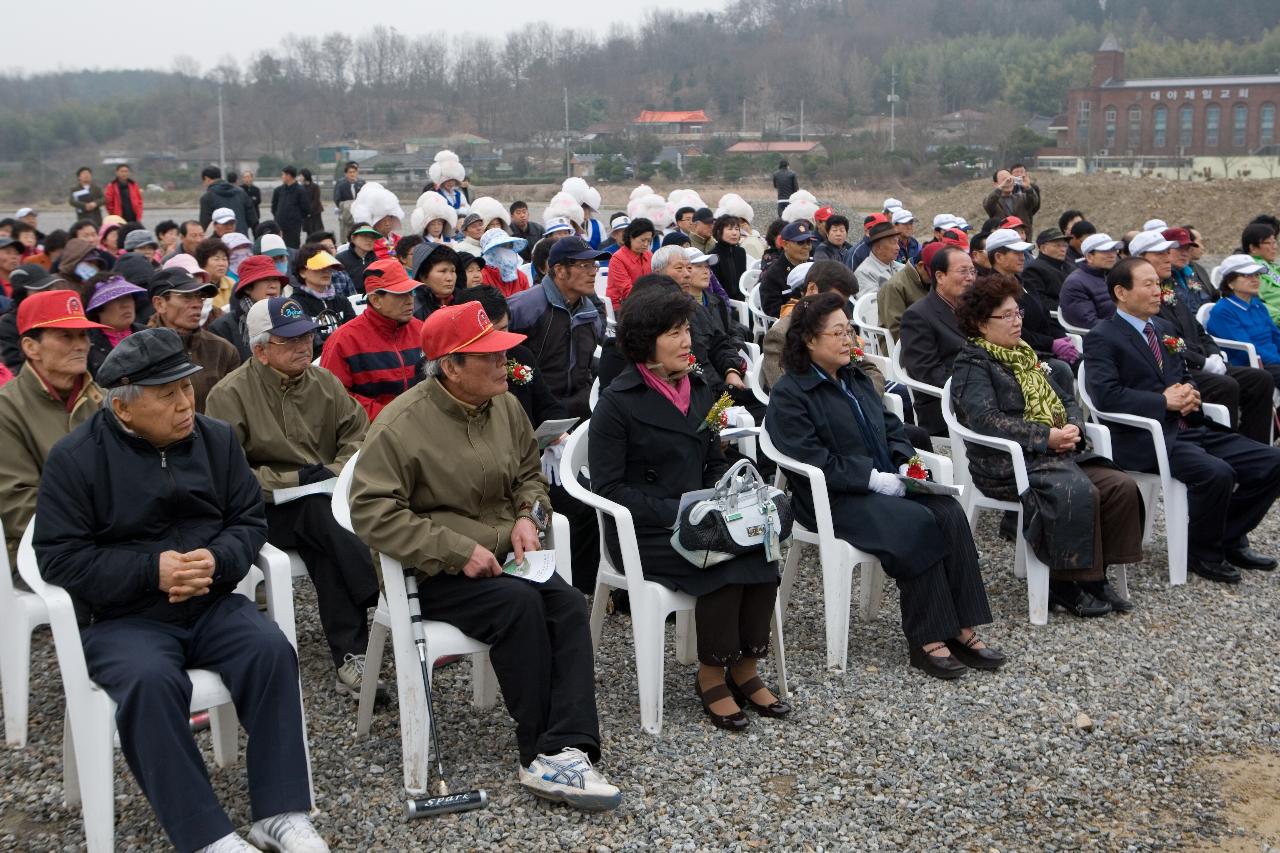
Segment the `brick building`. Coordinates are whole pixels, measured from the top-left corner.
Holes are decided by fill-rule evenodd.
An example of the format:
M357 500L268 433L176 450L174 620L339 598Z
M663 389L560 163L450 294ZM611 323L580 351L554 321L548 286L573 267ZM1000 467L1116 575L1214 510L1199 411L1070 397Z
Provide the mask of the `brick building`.
M1115 38L1109 35L1095 54L1090 85L1069 90L1067 109L1050 127L1057 133L1057 146L1039 151L1039 166L1066 172L1109 170L1136 174L1151 173L1171 177L1275 177L1280 175L1280 148L1277 137L1277 108L1280 104L1280 74L1184 78L1125 79L1125 56Z

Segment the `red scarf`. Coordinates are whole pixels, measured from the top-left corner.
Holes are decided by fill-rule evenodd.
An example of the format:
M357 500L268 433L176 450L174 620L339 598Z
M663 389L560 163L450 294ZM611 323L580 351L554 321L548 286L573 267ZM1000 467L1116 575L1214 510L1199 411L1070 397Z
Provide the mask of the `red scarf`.
M637 363L636 366L641 376L646 384L674 405L683 415L687 415L690 407L691 395L691 384L687 374L682 375L672 382L660 376L644 364Z

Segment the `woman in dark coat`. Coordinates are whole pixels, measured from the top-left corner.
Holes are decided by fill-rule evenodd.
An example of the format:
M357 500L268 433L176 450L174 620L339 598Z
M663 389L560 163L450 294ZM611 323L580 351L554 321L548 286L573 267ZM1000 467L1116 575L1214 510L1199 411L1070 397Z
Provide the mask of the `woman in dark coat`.
M1093 453L1085 433L1083 415L1072 394L1056 383L1034 351L1020 339L1022 317L1017 300L1021 292L1016 279L995 273L976 282L957 308L957 322L970 341L956 358L950 395L959 422L977 432L1014 441L1023 449L1030 489L1017 496L1011 460L1007 453L979 446L966 447L973 483L987 496L1001 500L1021 500L1024 532L1035 554L1050 567L1050 602L1080 616L1100 616L1112 612L1127 612L1133 608L1106 580L1105 567L1110 564L1134 563L1142 561L1142 503L1136 483L1107 459Z
M749 263L745 250L740 245L740 218L730 215L724 215L717 218L713 224L712 235L714 242L709 252L717 256L715 273L718 280L731 299L746 302L746 297L741 293L739 282Z
M907 493L897 476L915 455L898 418L885 410L872 382L853 362L848 300L836 291L804 297L792 311L783 356L786 373L772 388L765 425L776 446L786 455L821 469L826 478L836 536L879 558L884 570L899 586L903 628L909 644L911 665L937 678L958 678L970 667L996 670L1004 661L1004 655L980 641L973 629L992 620L978 564L978 555L961 506L951 497ZM803 477L791 480L796 519L812 529L815 524L811 487Z
M699 670L695 687L705 711L717 727L738 731L749 725L741 706L748 704L763 716L782 717L791 707L777 699L756 674L757 660L766 654L778 580L778 567L760 549L702 571L676 552L670 542L682 494L714 485L728 467L716 431L703 425L717 398L699 374L691 371L689 319L694 306L681 291L665 287L648 287L632 292L618 324L617 341L629 364L604 391L590 419L589 466L593 491L631 511L645 579L697 597L696 611ZM615 526L608 524L605 531L606 543L616 564L622 565Z

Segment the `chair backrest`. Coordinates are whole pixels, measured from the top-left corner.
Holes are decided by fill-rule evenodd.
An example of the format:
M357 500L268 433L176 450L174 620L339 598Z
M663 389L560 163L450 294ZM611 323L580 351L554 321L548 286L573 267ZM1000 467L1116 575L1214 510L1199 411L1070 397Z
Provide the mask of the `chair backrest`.
M596 295L602 299L607 299L606 293L607 289L607 268L599 268L595 276L594 285Z
M359 456L359 450L345 462L336 482L331 500L331 508L334 519L346 530L353 532L349 502L349 497L354 473L354 469Z
M897 376L892 362L887 356L864 352L864 359L877 367L887 381L897 381Z
M773 324L777 322L777 318L768 316L762 308L760 289L757 287L748 294L748 309L756 326L755 333L762 337Z
M907 386L914 391L938 398L942 396L942 389L911 377L903 367L901 359L902 341L898 340L893 343L891 350L891 364L895 380Z
M747 383L755 398L763 405L767 406L769 402L769 393L764 389L763 382L763 359L762 357L753 361L748 371Z
M638 585L644 581L639 559L639 551L630 510L604 498L582 485L577 476L588 469L590 420L586 420L577 426L566 441L560 464L560 478L563 486L570 496L595 509L600 537L600 551L602 564L627 577L629 585ZM610 515L615 523L623 566L619 568L614 563L605 542L604 515Z
M760 270L758 266L753 266L744 271L740 277L739 284L739 289L741 293L748 294L756 288L760 277Z
M601 393L601 384L598 375L593 381L589 394L589 408L593 411L597 404Z
M1197 310L1196 317L1197 321L1203 326L1207 326L1209 317L1215 303L1211 302L1206 302Z
M364 312L368 306L366 294L351 294L348 298L351 305L357 316Z
M950 449L956 475L965 486L972 486L967 457L967 449L964 439L964 433L969 432L959 422L955 414L951 396L952 381L949 377L943 388L941 400L943 417L951 440Z
M1073 325L1067 321L1060 318L1057 320L1066 332L1083 337L1088 334L1090 329L1083 327Z

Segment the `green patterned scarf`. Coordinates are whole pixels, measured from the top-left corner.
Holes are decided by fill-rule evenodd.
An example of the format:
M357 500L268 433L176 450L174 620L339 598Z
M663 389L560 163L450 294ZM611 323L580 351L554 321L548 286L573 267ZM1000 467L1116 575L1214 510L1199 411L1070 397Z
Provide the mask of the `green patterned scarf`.
M979 336L971 341L983 349L997 362L1011 369L1021 388L1025 401L1024 418L1029 421L1059 428L1067 424L1067 416L1065 406L1050 383L1036 353L1026 342L1020 341L1017 347L1012 349L996 345Z

